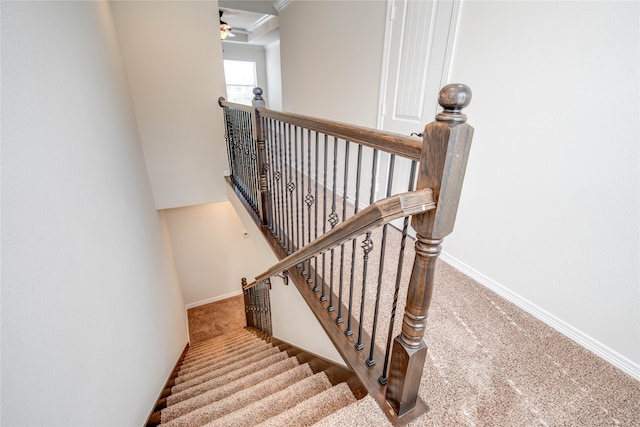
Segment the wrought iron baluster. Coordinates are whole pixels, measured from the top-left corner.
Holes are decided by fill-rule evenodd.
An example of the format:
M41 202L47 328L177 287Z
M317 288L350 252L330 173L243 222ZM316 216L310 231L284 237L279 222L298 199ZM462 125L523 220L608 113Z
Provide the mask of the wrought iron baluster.
M350 287L348 307L347 326L345 330L345 335L350 336L353 334L352 329L352 317L353 299L354 275L356 252L356 239L352 239L352 246L351 268L350 281ZM354 215L359 211L359 202L361 178L362 152L363 145L358 144L357 159L356 177L355 200Z
M375 365L375 361L373 357L374 353L376 332L379 310L380 296L384 266L387 230L388 224L384 224L382 234L379 266L377 287L373 321L369 356L366 362L369 367ZM387 197L391 196L393 182L395 163L395 155L391 153L389 164L388 178L386 196Z
M285 180L283 164L284 155L283 153L284 149L283 144L283 133L282 131L283 123L279 121L277 129L278 146L277 159L276 159L279 164L279 169L276 173L276 179L278 180L279 198L279 225L280 223L279 232L280 230L278 241L280 245L284 248L285 246L285 204L284 181Z
M343 222L346 218L347 196L348 190L348 186L350 142L345 139L345 151L343 188L342 213ZM343 323L342 310L344 263L345 246L343 242L340 247L339 288L338 310L336 320L335 320L337 324Z
M268 182L268 195L267 199L268 201L269 229L272 234L275 235L276 220L275 218L274 203L275 191L274 193L273 162L273 148L272 119L263 118L264 122L265 148L265 154L266 162L264 166Z
M406 239L408 234L409 217L404 217L401 239L401 243L399 253L399 258L397 266L395 287L387 339L387 342L382 373L378 380L381 384L385 385L387 383L388 379L387 375L389 366L389 361L393 339L393 332L399 292L401 281L405 250ZM413 191L415 186L415 180L417 165L417 161L412 161L410 171L409 183L408 186L407 191Z
M293 246L294 242L293 235L293 196L292 194L295 188L293 183L291 166L292 160L291 147L292 143L291 132L291 125L287 123L287 136L286 147L288 151L288 157L285 152L287 167L287 182L286 186L287 192L287 248L287 255L291 254L295 249Z
M301 247L299 244L299 248L300 248L305 246L305 214L304 210L305 182L305 152L304 150L305 146L304 129L300 127L300 183L299 192L301 199L300 206L301 210L300 214L301 218L301 226L300 233ZM301 273L304 277L307 275L306 262L302 262L300 265L301 269Z
M336 211L336 195L337 173L338 149L338 141L337 137L334 137L333 146L333 160L332 183L332 203L331 212L328 219L332 230L340 220ZM327 309L330 313L335 310L333 303L334 295L334 248L332 248L330 252L330 278L329 299L329 303Z
M295 215L296 219L295 230L295 250L297 251L300 247L300 234L299 203L299 190L298 192L299 185L299 181L298 177L299 173L298 164L298 128L296 125L294 128L294 139L295 143L294 147L295 157L294 163L295 167L294 166L295 181L294 185L295 197ZM301 269L301 264L297 266Z
M284 123L283 124L284 131L282 137L284 141L283 160L283 186L285 205L284 213L285 217L284 230L284 238L283 236L284 244L284 248L288 254L290 253L289 246L289 240L290 234L289 225L289 197L290 195L287 188L289 179L288 178L288 160L287 151L289 139L288 141L287 136L287 129L290 128L290 124Z
M308 191L305 197L305 202L307 206L307 215L308 219L307 234L307 239L308 243L311 242L311 225L312 219L311 208L314 203L314 198L312 194L311 178L312 174L311 169L311 130L307 130L307 135L308 149L307 153L308 175ZM313 282L310 276L311 266L311 258L307 262L307 272L309 273L309 277L307 277L307 283Z
M373 242L371 238L371 231L368 231L361 247L362 247L364 253L363 260L363 271L362 290L360 310L359 325L358 338L355 347L358 351L363 349L362 339L363 323L365 307L366 282L369 254L373 248ZM370 198L369 203L370 205L374 203L375 193L375 185L377 178L377 167L378 149L373 149L372 171L372 175L370 191Z
M315 200L318 201L318 191L319 169L319 134L317 131L315 134L315 194ZM321 291L318 285L318 256L315 256L314 259L314 286L313 291L317 292ZM316 201L315 206L315 222L314 220L315 227L314 238L317 239L318 235L318 204Z
M324 134L324 156L323 195L323 236L326 232L327 217L326 215L327 209L327 205L326 201L327 197L327 177L328 157L327 153L328 147L328 135ZM323 302L327 300L326 293L326 274L325 267L326 255L324 252L322 255L322 278L321 295L320 300Z

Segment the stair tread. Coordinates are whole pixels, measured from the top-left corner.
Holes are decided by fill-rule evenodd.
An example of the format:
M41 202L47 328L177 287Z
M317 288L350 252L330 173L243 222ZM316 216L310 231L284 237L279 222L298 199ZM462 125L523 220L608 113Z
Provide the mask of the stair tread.
M167 426L176 427L191 427L197 421L198 425L208 422L231 413L249 404L255 400L255 396L265 396L278 392L314 374L307 363L288 370L274 377L268 377L261 382L218 400L211 400L211 395L204 394L200 395L167 409L162 412L162 420Z
M332 387L332 386L325 373L321 372L300 381L285 389L266 397L227 415L205 424L208 427L232 426L237 427L248 426L254 426L259 423L279 414L291 408L305 400Z
M382 411L375 400L370 394L362 399L348 405L329 415L315 423L312 427L359 426L391 427L392 425Z
M196 362L201 359L213 356L217 356L238 350L238 349L248 347L254 345L263 345L265 342L256 336L226 343L221 343L196 350L198 351L188 351L182 364L181 367L187 366Z
M210 376L215 375L221 370L229 372L250 362L260 360L260 359L280 352L278 348L270 346L261 347L261 348L238 355L228 359L218 360L210 365L204 365L199 367L199 369L188 372L182 375L177 376L175 380L176 385L186 383L204 375Z
M176 383L172 389L172 391L180 391L217 378L222 378L226 375L230 375L237 370L242 369L249 365L259 362L268 358L276 356L281 353L277 348L272 348L264 352L256 354L248 358L236 362L230 365L199 373L201 374L181 383ZM284 358L289 357L286 353L281 357Z
M307 427L312 425L323 418L340 409L352 403L356 403L356 399L348 385L345 383L340 383L308 399L274 417L268 419L257 426L262 427L277 427L289 425L294 425L298 427Z
M221 377L213 378L209 380L183 389L181 388L174 390L176 387L181 386L186 383L175 386L172 390L172 397L180 395L179 400L184 400L211 389L217 387L224 385L257 371L265 368L279 361L285 360L289 357L285 352L281 352L231 372L227 373Z

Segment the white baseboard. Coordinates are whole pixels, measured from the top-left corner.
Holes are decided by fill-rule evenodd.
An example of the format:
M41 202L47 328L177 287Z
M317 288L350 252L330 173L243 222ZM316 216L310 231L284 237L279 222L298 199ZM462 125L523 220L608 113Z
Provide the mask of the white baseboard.
M243 294L242 290L238 290L240 291L236 291L222 295L202 300L192 303L184 305L187 310L196 307L215 302L223 300L229 298L241 295Z
M441 257L443 261L460 271L507 300L519 307L598 356L629 375L635 379L640 381L640 365L634 362L545 310L510 290L504 286L443 251Z

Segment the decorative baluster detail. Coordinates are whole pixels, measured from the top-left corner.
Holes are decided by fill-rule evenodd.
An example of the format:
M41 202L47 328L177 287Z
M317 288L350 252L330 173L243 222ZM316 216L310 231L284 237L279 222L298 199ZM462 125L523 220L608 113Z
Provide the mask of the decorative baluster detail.
M289 224L288 247L287 254L289 255L296 250L295 245L294 209L294 196L293 194L296 188L294 181L292 167L293 160L292 149L293 141L291 129L292 125L288 124L288 141L287 145L288 151L288 179L287 186L289 205L289 209L288 213L289 217Z
M307 133L308 149L307 155L308 171L308 191L305 197L305 204L307 205L308 221L308 227L307 231L308 235L308 242L311 242L311 225L312 219L311 208L315 201L313 194L312 196L311 175L311 132L309 129ZM307 260L307 270L310 274L311 267L311 260ZM307 279L307 284L312 282L310 275Z
M275 184L273 176L274 155L273 152L274 139L273 130L273 119L264 119L265 141L265 150L267 162L265 165L265 173L268 179L267 186L268 184L268 196L267 198L268 202L269 222L268 227L272 234L275 235L276 226L275 211Z
M385 398L400 417L417 407L421 373L426 359L427 347L423 340L427 316L433 290L436 263L444 237L451 233L453 229L474 128L465 123L466 117L461 111L471 101L471 92L466 85L446 85L440 92L439 103L445 110L436 116L436 120L425 127L417 189L431 188L437 204L435 209L413 217L412 224L417 234L415 259L407 293L407 298L401 333L394 340L389 376Z
M283 157L282 150L282 126L281 122L277 122L276 131L276 138L277 142L276 147L276 163L278 168L274 173L274 177L277 183L278 189L277 193L278 195L278 208L277 217L279 226L278 227L278 241L281 246L283 246L284 238L284 215L283 184L282 161Z
M367 273L367 269L369 254L373 249L373 242L371 238L371 233L370 231L366 233L366 237L361 246L363 250L363 268L362 291L361 305L360 310L359 323L359 327L357 341L355 345L356 350L361 351L364 347L362 341L363 323L365 303L366 285Z
M332 230L340 220L336 211L336 190L337 178L338 144L337 138L334 137L333 146L333 164L332 183L333 181L332 190L332 203L331 212L328 218ZM328 311L331 312L335 310L333 303L334 295L334 248L332 248L330 252L330 282Z
M346 336L351 336L353 332L352 329L352 318L353 296L356 249L356 239L352 239L351 261L350 288L348 305L347 326L344 332ZM361 174L362 154L362 145L358 143L356 176L356 185L355 202L354 215L358 212L359 206L359 202Z
M368 359L366 360L366 364L370 367L375 365L375 361L373 357L374 354L377 325L379 310L380 297L382 281L384 270L384 266L386 243L388 223L383 226L382 235L380 257L378 275L376 294L376 298L374 310L374 314L371 337L370 350ZM390 156L389 166L387 188L386 197L391 196L393 182L395 163L395 154Z

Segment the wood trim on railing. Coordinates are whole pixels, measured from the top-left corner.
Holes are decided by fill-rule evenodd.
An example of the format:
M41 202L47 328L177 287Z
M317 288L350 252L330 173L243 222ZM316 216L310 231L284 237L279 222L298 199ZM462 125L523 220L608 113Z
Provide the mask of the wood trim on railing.
M281 112L259 107L257 110L262 117L278 120L284 122L310 130L319 132L365 146L380 150L416 161L420 160L422 145L422 141L399 134L326 120L290 113Z
M312 242L279 262L263 273L257 276L255 281L243 287L243 289L248 289L256 285L261 281L273 276L298 264L312 257L320 254L356 237L373 228L386 224L395 219L425 212L435 208L436 204L433 199L432 190L427 188L422 190L398 194L378 201L359 212Z
M222 107L228 107L237 109L253 114L255 110L252 106L248 105L233 103L228 101L223 97L219 97L218 100L218 104Z

